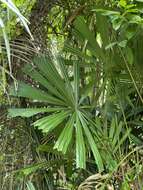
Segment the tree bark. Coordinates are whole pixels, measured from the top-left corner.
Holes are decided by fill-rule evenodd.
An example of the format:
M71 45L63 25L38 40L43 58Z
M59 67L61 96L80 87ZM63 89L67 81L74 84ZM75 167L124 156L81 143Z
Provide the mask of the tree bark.
M46 48L47 42L47 33L48 29L46 25L47 16L50 11L58 1L59 0L37 0L32 10L31 15L29 20L30 22L30 29L34 37L34 41L39 44L40 44L41 49Z
M13 73L16 79L23 80L23 75L21 75L21 69L27 61L29 63L33 56L40 52L42 53L49 52L47 49L47 36L48 28L46 25L47 20L47 16L48 14L51 10L58 2L58 0L37 0L34 5L31 11L31 15L29 19L30 23L29 27L32 34L34 38L34 42L30 39L29 41L29 37L26 31L24 29L22 33L22 34L15 39L12 43L12 44L17 45L18 43L18 48L16 47L18 51L23 45L23 50L20 51L23 53L19 53L17 56L17 53L13 52L12 52L14 56L12 58L12 63ZM15 53L16 55L16 56L14 55Z

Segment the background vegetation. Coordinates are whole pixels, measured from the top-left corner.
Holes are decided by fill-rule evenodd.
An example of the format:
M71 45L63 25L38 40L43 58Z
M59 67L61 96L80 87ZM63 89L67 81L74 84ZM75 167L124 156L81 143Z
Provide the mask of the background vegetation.
M0 58L1 62L0 67L1 77L0 86L0 139L1 143L0 154L0 190L53 190L57 189L78 190L106 189L111 190L143 190L143 149L142 145L143 137L143 114L143 74L142 67L143 53L143 0L109 0L103 1L95 0L69 0L37 0L27 1L20 0L10 1L0 0L1 47Z

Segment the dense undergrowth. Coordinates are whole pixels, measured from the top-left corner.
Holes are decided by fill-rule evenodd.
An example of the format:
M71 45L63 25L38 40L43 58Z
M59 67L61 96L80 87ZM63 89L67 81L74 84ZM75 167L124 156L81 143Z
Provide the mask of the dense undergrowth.
M142 64L143 56L142 52L143 48L143 0L92 1L54 1L49 2L45 0L43 4L39 0L28 2L23 6L21 1L14 1L21 11L21 13L14 7L9 6L10 15L9 20L2 14L2 19L6 26L2 30L5 43L2 43L1 66L1 91L0 140L1 144L0 155L0 181L2 190L53 190L57 189L78 190L90 190L95 189L104 190L143 190L143 184L143 116L143 79ZM19 26L15 24L15 14L23 21L22 14L28 17L32 25L28 27L26 19L23 24L30 37L27 40L27 35L21 26L17 34ZM27 7L27 13L22 10ZM1 9L5 11L3 3Z

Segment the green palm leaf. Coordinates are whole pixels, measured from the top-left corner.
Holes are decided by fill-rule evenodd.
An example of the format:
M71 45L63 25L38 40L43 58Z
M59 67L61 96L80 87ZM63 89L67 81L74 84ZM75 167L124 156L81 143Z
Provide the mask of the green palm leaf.
M30 117L40 113L47 113L45 112L49 113L57 111L60 111L64 109L59 107L50 108L52 107L47 107L45 108L17 108L9 109L9 116L14 117L20 116L23 117Z
M61 123L70 113L70 111L60 111L62 112L52 114L52 115L46 117L42 117L44 118L37 120L38 121L34 122L34 126L37 127L43 131L43 133L49 133L47 132L51 131Z
M78 115L76 117L76 163L77 167L82 168L86 169L84 168L86 167L85 164L86 158L85 145L83 135L83 130L82 125L79 118L79 112Z
M41 117L32 124L44 133L47 134L59 127L63 126L63 129L55 143L54 148L61 152L65 154L69 148L72 141L75 149L76 164L77 168L86 168L86 148L85 144L88 144L88 150L92 150L97 165L100 171L103 169L103 165L102 160L94 139L89 129L89 121L84 119L81 113L83 107L79 105L80 95L80 67L78 62L73 63L73 75L74 73L73 81L71 81L64 60L60 57L57 58L56 66L49 57L45 56L34 58L33 65L34 63L34 68L30 65L26 66L23 71L26 74L32 78L34 83L36 87L19 81L18 89L17 90L12 86L10 90L11 95L16 97L25 97L30 99L30 101L39 102L44 104L44 107L39 108L33 108L9 109L9 114L13 117L19 116L26 117L30 117L40 113L46 113L49 115ZM83 110L83 112L88 112L88 110ZM46 102L48 107L45 107Z
M73 131L74 127L75 119L75 114L73 114L70 118L66 125L55 144L54 149L58 149L56 150L63 152L64 155L67 151L67 149L69 145L72 138Z
M83 114L81 113L79 114L80 120L81 122L86 136L88 140L88 142L90 145L90 147L92 151L98 167L99 169L99 171L103 171L104 167L103 169L103 164L101 156L97 146L91 132L88 127L87 122L87 120L85 119Z
M15 89L15 86L12 86L10 90L10 95L18 97L23 97L28 98L34 100L40 101L47 102L51 104L58 105L65 105L63 104L65 103L60 100L48 94L48 93L41 90L37 88L31 86L25 83L21 82L19 82L18 85L18 89Z

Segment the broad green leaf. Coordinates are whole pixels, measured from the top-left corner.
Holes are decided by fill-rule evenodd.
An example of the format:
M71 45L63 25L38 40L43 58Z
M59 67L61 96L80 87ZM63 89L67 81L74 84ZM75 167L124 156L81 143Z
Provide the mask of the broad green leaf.
M143 0L134 0L137 2L143 2Z
M50 84L50 82L48 82L46 78L42 76L43 75L39 73L36 69L32 68L32 65L29 65L29 64L25 66L23 70L26 75L28 75L33 79L38 82L43 86L52 94L58 97L63 100L65 100L61 94L59 93L57 89Z
M126 8L127 2L126 0L120 0L119 3L119 5L125 8Z
M63 108L57 108L59 107L55 108L57 107L54 108L49 107L45 108L16 108L8 109L8 113L10 117L15 117L19 116L24 117L30 117L35 115L39 113L49 112L47 113L58 111L63 110Z
M94 36L93 32L89 30L89 29L83 17L80 16L75 20L74 25L75 29L79 31L83 37L84 39L88 40L89 48L92 52L94 54L99 58L103 59L104 58L103 53L100 47L97 42L95 37Z
M120 42L117 44L121 47L126 47L128 41L126 40L124 40Z
M110 35L110 30L108 18L104 16L99 13L97 13L96 16L96 20L97 34L100 34L101 39L100 41L102 42L102 46L101 47L105 48L110 42L111 44L111 40L107 37Z
M134 58L133 53L131 48L127 47L126 48L125 52L126 54L125 53L127 60L130 65L132 65L134 60Z
M15 88L13 85L10 90L10 94L11 96L22 97L28 98L34 100L41 101L56 105L64 105L64 103L60 100L56 98L41 90L37 88L31 86L25 83L21 82L19 82L18 85L18 89L15 89Z
M73 103L71 97L70 98L67 90L63 79L59 73L57 69L52 62L53 61L49 58L45 56L43 56L39 58L35 58L33 62L34 62L39 69L41 73L46 77L44 78L47 78L51 85L55 86L55 87L66 100L66 102L67 100L72 107Z

